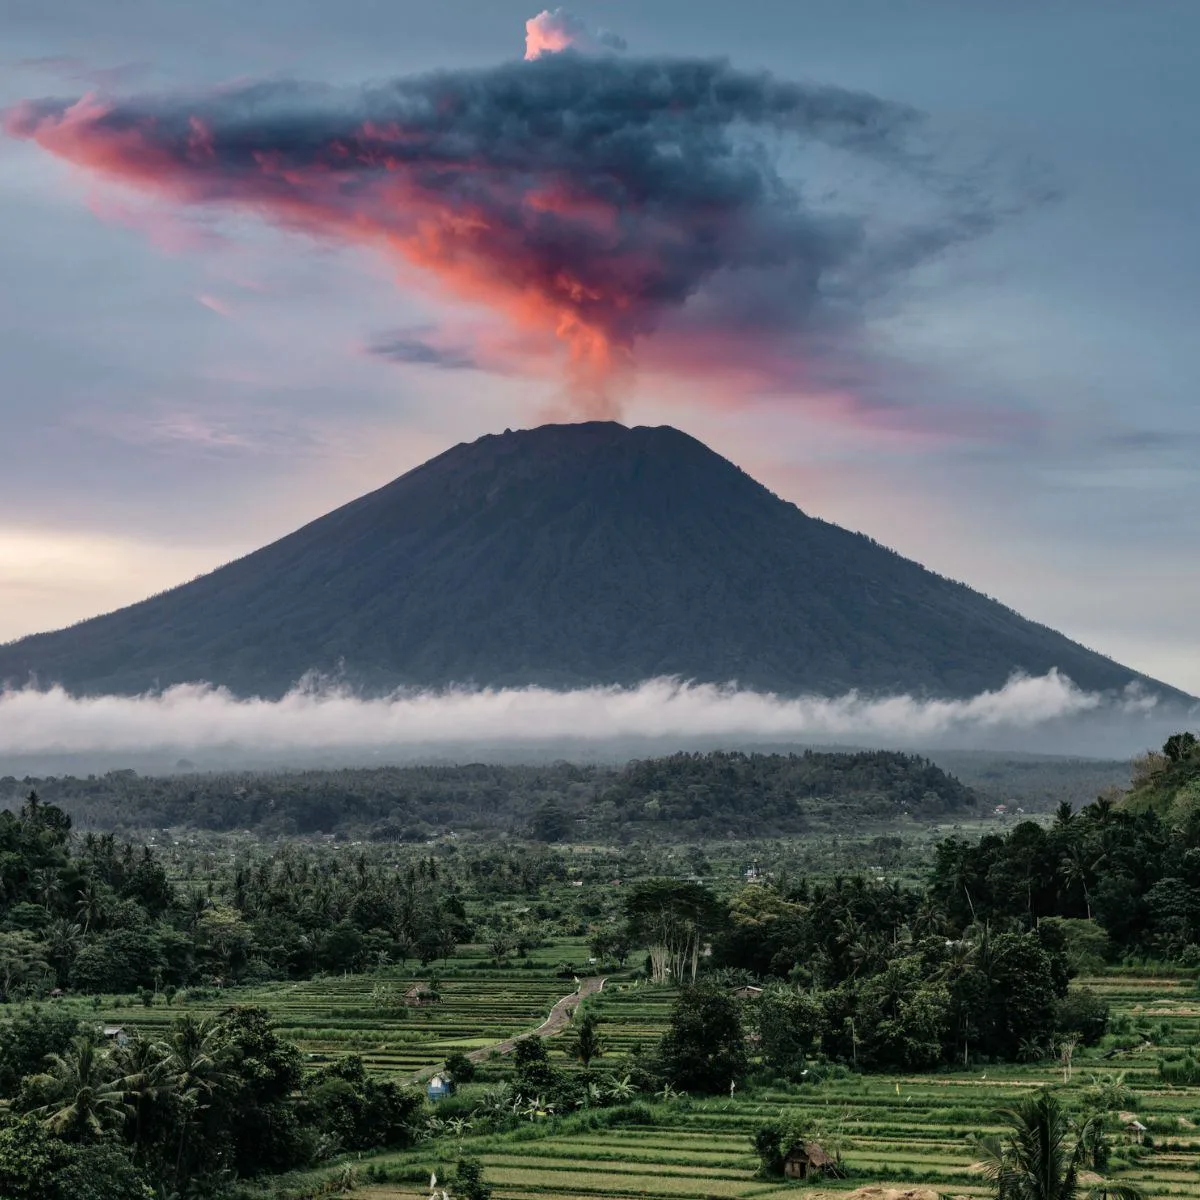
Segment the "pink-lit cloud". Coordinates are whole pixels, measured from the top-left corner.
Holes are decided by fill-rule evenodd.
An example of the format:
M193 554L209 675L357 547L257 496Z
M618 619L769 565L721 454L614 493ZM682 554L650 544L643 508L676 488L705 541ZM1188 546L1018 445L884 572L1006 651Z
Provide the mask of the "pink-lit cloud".
M553 10L543 10L526 22L526 39L525 60L532 60L548 53L557 53L567 49L589 52L625 49L625 41L616 35L605 31L592 32L581 19L559 6Z
M199 293L195 298L199 304L220 316L227 317L232 316L232 311L227 303L209 293Z
M349 92L295 83L244 84L201 97L27 102L5 115L6 130L104 179L123 183L167 209L245 211L327 243L371 247L432 280L452 296L500 314L526 343L559 350L577 410L591 416L612 416L639 349L667 324L657 362L685 374L725 373L794 388L807 363L832 345L851 355L866 298L951 244L987 228L986 207L961 179L945 181L905 147L915 117L908 109L860 93L788 83L714 62L541 54L533 61L477 71L447 72ZM897 174L946 200L935 221L875 235L869 213L813 210L777 166L774 148L782 140ZM566 28L567 15L553 12L537 29Z

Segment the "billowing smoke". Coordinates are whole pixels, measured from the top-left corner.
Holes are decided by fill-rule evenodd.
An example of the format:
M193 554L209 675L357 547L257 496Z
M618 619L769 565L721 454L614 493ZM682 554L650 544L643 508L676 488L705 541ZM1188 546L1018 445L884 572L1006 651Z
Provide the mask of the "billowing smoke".
M592 32L580 18L558 6L553 10L544 10L526 22L526 41L525 60L533 60L547 53L556 53L568 49L589 52L616 50L621 51L627 48L624 40L617 35L606 31Z
M1034 733L1044 735L1040 748L1070 749L1061 732L1075 719L1114 722L1125 731L1123 748L1105 731L1102 741L1111 753L1127 753L1151 743L1176 716L1155 713L1155 701L1135 696L1105 697L1080 691L1055 671L1043 677L1015 677L1003 688L962 700L921 700L906 696L869 698L853 693L838 698L788 697L658 678L631 688L597 687L564 692L538 688L407 693L369 700L339 689L298 688L280 700L241 699L207 686L176 686L159 695L74 697L60 689L11 691L0 695L0 757L53 754L226 751L241 748L280 759L321 750L340 753L344 761L372 760L372 754L434 754L448 746L529 746L561 741L594 746L621 741L655 741L670 748L699 743L735 745L754 741L926 746L1033 745Z
M726 62L586 56L568 50L485 69L446 71L348 90L296 82L256 82L195 96L28 101L4 115L7 132L83 168L177 206L250 210L273 224L329 242L371 246L465 301L485 306L509 320L525 353L565 355L568 379L588 416L614 416L613 385L633 367L635 347L670 320L672 344L703 346L706 375L718 354L734 370L800 362L860 326L865 306L899 278L954 243L986 231L994 216L970 180L946 171L913 144L921 123L911 109L870 95L737 70ZM531 48L579 39L570 18L557 11L534 18ZM695 355L675 353L676 367Z

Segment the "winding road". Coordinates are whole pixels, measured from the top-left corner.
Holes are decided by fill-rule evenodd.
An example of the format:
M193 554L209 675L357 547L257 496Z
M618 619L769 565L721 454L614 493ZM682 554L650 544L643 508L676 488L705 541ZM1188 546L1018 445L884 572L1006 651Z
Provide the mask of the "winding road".
M545 1021L535 1029L469 1052L465 1055L471 1062L482 1062L494 1053L505 1055L512 1052L518 1043L532 1036L547 1037L560 1033L569 1022L576 1006L587 997L599 993L603 988L607 977L590 977L580 981L578 989L559 999L552 1007ZM411 1082L420 1082L439 1072L440 1066L425 1067L410 1077Z

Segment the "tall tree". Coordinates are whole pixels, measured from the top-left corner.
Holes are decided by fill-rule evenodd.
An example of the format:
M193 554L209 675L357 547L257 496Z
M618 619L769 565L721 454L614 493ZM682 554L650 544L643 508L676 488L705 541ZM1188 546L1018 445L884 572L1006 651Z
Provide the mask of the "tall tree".
M999 1200L1144 1200L1140 1190L1130 1185L1106 1182L1094 1185L1082 1185L1079 1176L1089 1157L1088 1145L1099 1117L1093 1117L1077 1126L1055 1096L1044 1089L1013 1109L1003 1110L996 1115L1006 1127L1002 1135L976 1136L973 1142L981 1158L981 1165Z

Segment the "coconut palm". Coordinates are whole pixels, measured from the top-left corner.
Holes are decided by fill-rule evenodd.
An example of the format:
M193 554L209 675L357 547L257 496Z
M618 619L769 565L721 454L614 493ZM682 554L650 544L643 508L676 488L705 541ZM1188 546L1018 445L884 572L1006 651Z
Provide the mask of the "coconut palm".
M211 1104L213 1098L230 1087L236 1078L227 1066L227 1052L221 1038L220 1024L212 1019L198 1020L189 1014L174 1023L163 1044L166 1052L164 1067L170 1092L179 1111L179 1139L176 1158L176 1180L180 1178L183 1170L187 1140L192 1127L201 1112Z
M104 912L104 894L100 884L94 877L88 877L81 887L76 904L76 915L82 922L82 927L85 934L90 931L92 925L99 922Z
M980 1168L993 1185L998 1200L1144 1200L1140 1190L1129 1185L1106 1182L1094 1186L1081 1184L1080 1172L1090 1159L1089 1147L1098 1129L1099 1117L1092 1117L1077 1126L1053 1094L1042 1090L1013 1109L1002 1110L996 1116L1007 1127L1003 1135L975 1136L972 1143L980 1156Z
M51 922L46 928L43 939L49 961L56 973L60 986L65 987L74 961L83 943L83 930L79 924L67 919L60 918Z
M173 1081L168 1064L167 1047L138 1035L116 1050L113 1060L126 1103L132 1113L134 1122L133 1141L135 1157L140 1154L146 1120L154 1106L164 1100L172 1091Z
M46 1102L34 1111L52 1133L67 1140L92 1141L122 1126L130 1110L117 1071L106 1052L86 1037L76 1037L66 1051L48 1056L48 1070L33 1080L34 1090Z

